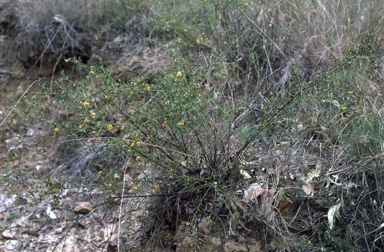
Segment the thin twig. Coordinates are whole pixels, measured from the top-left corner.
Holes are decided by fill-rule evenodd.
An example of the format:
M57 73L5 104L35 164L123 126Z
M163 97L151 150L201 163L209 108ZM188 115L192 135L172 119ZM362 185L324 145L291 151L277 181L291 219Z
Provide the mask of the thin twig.
M1 123L0 126L0 127L3 126L4 122L5 122L12 112L17 106L23 98L28 92L31 87L37 82L40 82L40 77L39 79L34 81L26 90L18 100L16 103L9 112Z
M117 248L119 252L120 250L120 242L121 224L121 219L120 219L122 215L123 204L124 198L124 193L125 189L126 177L124 173L123 175L123 185L121 195L120 205L119 208L119 214L118 219L119 217L118 230L118 235ZM128 166L129 160L126 163L124 170L126 170Z

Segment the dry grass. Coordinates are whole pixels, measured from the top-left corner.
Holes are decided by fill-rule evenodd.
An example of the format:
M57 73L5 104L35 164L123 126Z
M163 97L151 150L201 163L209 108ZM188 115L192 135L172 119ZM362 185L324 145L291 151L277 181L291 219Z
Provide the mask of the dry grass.
M16 7L20 17L19 22L19 26L27 32L31 32L32 33L44 28L48 24L54 21L54 15L62 15L68 23L75 27L96 32L100 25L105 25L105 21L121 14L121 10L122 2L117 0L97 1L82 0L80 1L67 1L69 2L43 0L31 1L25 0L27 1L20 1Z

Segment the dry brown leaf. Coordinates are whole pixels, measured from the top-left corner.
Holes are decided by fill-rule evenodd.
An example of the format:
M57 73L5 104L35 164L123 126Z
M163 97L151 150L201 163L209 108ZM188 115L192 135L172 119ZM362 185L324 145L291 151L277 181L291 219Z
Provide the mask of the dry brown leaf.
M259 184L253 184L245 191L243 200L245 203L249 203L252 200L263 194L265 191L264 187L263 189Z
M107 226L105 221L101 218L96 216L96 217L93 218L104 228L108 227Z
M32 236L38 237L39 235L37 231L35 230L26 230L21 233L22 234L26 234Z
M314 185L311 183L307 183L309 184L304 184L302 187L302 188L306 195L308 195L312 197L314 194Z
M277 208L275 208L276 210L277 211L281 213L282 213L291 206L292 202L290 199L287 199L285 200L279 204Z

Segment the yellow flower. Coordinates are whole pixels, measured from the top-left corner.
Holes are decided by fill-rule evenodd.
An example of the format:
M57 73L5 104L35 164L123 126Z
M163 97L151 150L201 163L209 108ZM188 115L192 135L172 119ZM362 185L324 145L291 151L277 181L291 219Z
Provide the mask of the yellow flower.
M147 85L146 90L149 92L151 88L149 87L151 86Z
M138 189L136 188L138 187L133 187L132 190L133 193L136 193Z
M94 119L96 115L94 112L91 112L91 118Z
M160 189L160 186L158 185L154 185L153 188L157 191L161 190Z
M177 125L180 127L183 127L185 124L183 121L180 121L180 123L179 121Z
M201 42L200 38L197 38L196 41L197 44L200 44Z
M79 124L79 129L82 129L83 127L82 123L80 126Z
M137 144L135 145L140 146L141 142L140 143L139 141L135 143Z
M113 125L112 124L108 124L107 127L108 131L112 131L113 127Z
M108 99L108 96L106 95L103 97L106 99Z
M135 142L133 142L133 144L132 142L130 146L133 147L135 146Z
M141 159L140 155L139 157L138 155L136 158L137 161Z
M118 174L114 174L114 178L117 179L119 178L119 175Z
M178 74L177 72L176 77L182 77L184 75L180 72L182 71L178 71Z
M54 129L54 133L57 134L58 134L59 130L57 127L55 128Z
M247 3L244 3L244 6L247 7L249 6L249 3L245 2Z
M52 189L52 193L55 194L59 191L56 189Z
M131 149L127 149L127 152L131 152Z
M167 118L165 116L163 119L163 123L167 123Z
M98 171L98 174L101 175L102 174L102 170Z
M85 106L89 106L89 102L83 102L84 107Z
M12 124L14 124L14 126L17 122L17 120L13 119Z

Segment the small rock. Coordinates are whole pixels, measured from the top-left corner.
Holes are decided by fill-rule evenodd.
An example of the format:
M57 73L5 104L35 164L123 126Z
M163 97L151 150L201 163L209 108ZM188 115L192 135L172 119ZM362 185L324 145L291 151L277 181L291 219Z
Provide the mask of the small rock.
M103 240L100 236L96 236L94 239L95 242L99 242Z
M76 213L78 213L85 214L90 212L92 208L92 207L91 203L87 202L78 202L75 207L73 211Z
M11 240L15 239L15 233L10 230L5 230L4 232L3 230L2 236L6 239Z

